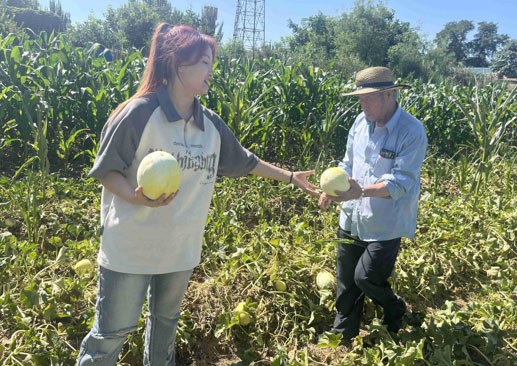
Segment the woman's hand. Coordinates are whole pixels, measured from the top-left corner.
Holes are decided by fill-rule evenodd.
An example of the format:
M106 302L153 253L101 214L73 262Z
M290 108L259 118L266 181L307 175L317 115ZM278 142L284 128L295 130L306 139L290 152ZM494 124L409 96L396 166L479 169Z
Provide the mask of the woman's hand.
M171 194L167 197L163 193L157 200L152 200L148 198L143 194L143 190L142 186L138 186L135 190L135 195L134 199L132 203L136 205L140 205L150 207L159 207L168 205L178 194L179 190Z
M327 211L329 207L332 200L329 195L325 194L327 193L322 193L319 199L318 205L323 211Z
M310 171L301 171L293 172L292 182L291 183L305 191L305 192L314 196L318 198L321 197L319 193L314 190L319 189L319 187L314 185L307 180L307 177L315 173L315 169Z
M315 173L315 170L307 171L302 171L292 172L275 166L260 159L255 168L249 173L262 177L290 183L291 183L305 191L305 192L319 198L320 194L315 191L318 187L314 185L307 181L307 177Z

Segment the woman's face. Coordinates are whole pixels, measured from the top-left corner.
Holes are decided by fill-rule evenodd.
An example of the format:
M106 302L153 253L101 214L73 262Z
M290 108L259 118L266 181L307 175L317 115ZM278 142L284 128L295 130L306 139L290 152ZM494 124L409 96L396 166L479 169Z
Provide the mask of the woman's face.
M209 84L214 74L213 67L213 62L212 51L210 47L207 47L199 61L191 65L183 65L178 68L178 81L182 84L185 93L191 94L193 96L207 94L208 92Z

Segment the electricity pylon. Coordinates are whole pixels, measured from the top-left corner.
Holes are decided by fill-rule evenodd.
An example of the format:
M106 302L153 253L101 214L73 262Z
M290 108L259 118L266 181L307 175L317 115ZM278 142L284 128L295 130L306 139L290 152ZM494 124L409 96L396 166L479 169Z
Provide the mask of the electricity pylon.
M253 50L253 56L255 56L255 51L262 46L265 40L265 0L238 0L234 28L234 40L242 40L244 47L249 50Z

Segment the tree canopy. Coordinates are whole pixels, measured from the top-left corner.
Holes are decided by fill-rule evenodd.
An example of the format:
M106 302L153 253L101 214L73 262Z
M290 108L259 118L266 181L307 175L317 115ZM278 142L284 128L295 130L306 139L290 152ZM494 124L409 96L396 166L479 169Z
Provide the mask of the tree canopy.
M517 78L517 38L512 40L508 41L505 45L500 51L496 53L494 60L491 65L492 69L497 72L501 72L505 76L512 78Z
M384 2L373 0L356 0L349 11L335 16L328 16L322 13L302 19L298 24L289 19L288 24L292 34L275 43L264 44L258 53L259 57L276 56L292 64L298 62L337 69L348 75L368 66L389 66L398 77L414 76L426 79L438 75L444 78L453 73L458 66L486 67L491 65L512 74L513 43L508 43L509 36L499 33L497 23L481 21L475 26L472 20L449 21L431 42L419 33L419 29L397 18L394 10L387 7ZM144 54L148 53L151 38L156 25L164 21L174 25L184 24L193 26L202 32L211 35L220 43L223 37L222 24L217 22L217 7L205 6L200 15L191 9L182 12L173 7L170 0L130 0L117 8L109 7L102 18L91 16L84 22L70 25L70 15L63 10L60 0L50 0L48 11L41 11L38 0L4 0L9 9L23 9L0 13L0 31L4 33L29 24L39 30L33 23L43 22L49 31L66 29L74 45L84 47L91 43L98 43L118 54L120 50L133 47L143 50ZM219 54L235 58L247 53L241 43L230 40L219 47ZM51 21L42 21L44 16L51 17Z
M474 35L474 39L468 43L468 47L470 50L471 55L469 59L467 59L467 64L479 67L487 67L497 50L507 42L509 38L507 35L501 34L498 33L498 27L496 23L483 21L478 23L477 33Z
M469 52L467 41L467 34L474 29L473 21L468 20L463 20L459 21L447 22L444 29L437 33L435 40L438 46L445 49L448 53L452 54L457 62L465 61Z
M116 50L133 47L144 50L145 55L149 52L150 42L156 25L161 22L167 22L172 25L178 25L182 24L192 26L207 34L214 36L219 41L222 37L222 27L217 24L217 12L209 9L203 11L201 15L188 8L185 13L172 7L169 0L131 0L117 8L108 7L103 20L90 15L87 21L75 25L71 31L71 36L74 44L83 46L90 42L97 42L108 48Z

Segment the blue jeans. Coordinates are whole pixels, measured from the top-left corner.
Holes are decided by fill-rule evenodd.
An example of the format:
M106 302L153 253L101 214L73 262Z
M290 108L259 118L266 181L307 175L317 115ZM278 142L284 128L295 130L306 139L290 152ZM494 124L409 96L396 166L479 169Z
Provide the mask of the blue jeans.
M174 346L177 324L180 317L180 306L193 270L154 275L120 273L109 270L103 267L99 267L96 315L93 327L82 342L77 365L115 365L122 347L129 334L137 329L138 322L147 291L150 312L146 326L144 358L144 365L174 366Z

